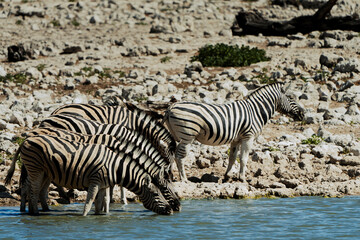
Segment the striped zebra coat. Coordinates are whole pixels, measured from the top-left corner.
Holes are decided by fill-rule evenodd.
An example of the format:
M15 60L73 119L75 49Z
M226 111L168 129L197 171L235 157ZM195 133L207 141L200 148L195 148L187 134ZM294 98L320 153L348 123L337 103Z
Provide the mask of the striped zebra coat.
M155 118L144 111L139 109L129 109L122 104L113 106L105 105L77 104L69 104L58 108L50 115L73 115L97 122L107 124L119 124L131 130L135 130L143 134L148 139L158 148L160 144L165 145L168 150L165 151L175 152L176 142L168 130ZM163 152L164 147L160 147L159 150Z
M303 110L295 101L285 95L283 87L283 83L274 83L259 88L250 94L245 100L237 101L228 104L220 105L190 102L176 103L169 107L165 114L164 121L173 136L178 143L175 154L175 158L179 171L181 180L187 180L186 176L183 161L187 154L187 146L196 140L203 144L217 146L219 145L230 144L230 151L228 168L225 173L226 180L230 171L234 163L241 145L240 160L240 168L239 177L241 181L245 181L245 173L248 156L253 144L254 139L260 134L263 128L276 111L286 114L297 120L302 120L304 115Z
M124 103L120 103L119 105L109 106L111 105L101 105L103 106L86 104L71 104L60 107L53 112L52 115L73 115L101 123L108 124L118 124L126 127L129 129L141 132L146 138L150 140L159 151L166 155L170 152L175 153L176 142L166 128L155 118L140 109L128 109ZM121 187L122 202L126 204L126 199L124 189ZM71 131L82 132L76 130ZM94 133L86 133L90 135Z
M159 152L154 148L150 142L145 139L135 131L130 131L123 127L120 127L119 135L118 139L112 136L104 134L94 135L86 135L55 128L38 128L31 131L28 135L28 137L42 135L50 135L65 138L80 143L100 144L104 144L112 150L115 151L124 151L128 152L132 150L130 143L139 148L151 159L144 168L151 177L156 177L160 174L164 173L165 169L169 169L169 161L163 158ZM181 207L179 199L169 178L167 173L166 178L162 177L163 181L158 186L165 198L167 200L174 211L180 211ZM15 163L17 158L16 153L6 178L6 183L9 183L15 169ZM26 192L22 190L22 198L20 210L25 212L25 206ZM109 195L104 201L104 206L105 212L108 212L109 206L108 202L105 200L109 199ZM43 209L47 209L47 207L43 205ZM43 204L43 199L40 199Z
M88 192L83 213L84 217L90 211L92 204L97 196L99 197L95 203L95 212L98 213L102 207L102 202L107 188L115 184L119 184L125 187L139 196L143 203L144 207L153 211L159 214L172 214L172 208L165 199L157 186L163 182L160 175L154 178L143 168L148 164L152 164L152 162L146 154L134 144L128 143L127 151L113 151L104 144L91 144L79 143L63 138L47 135L40 135L27 138L22 145L20 152L23 163L27 171L30 188L29 197L29 214L38 214L37 204L39 196L45 195L51 181L60 186L76 189L87 189Z

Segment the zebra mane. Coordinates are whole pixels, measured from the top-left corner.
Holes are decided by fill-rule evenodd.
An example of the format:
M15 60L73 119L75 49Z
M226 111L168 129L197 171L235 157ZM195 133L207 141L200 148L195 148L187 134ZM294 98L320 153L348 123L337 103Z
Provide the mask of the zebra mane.
M282 92L284 93L284 88L283 90L284 84L283 82L276 82L274 83L268 84L260 87L256 89L247 96L247 98L251 97L255 95L262 94L260 93L271 91L271 89L278 89Z

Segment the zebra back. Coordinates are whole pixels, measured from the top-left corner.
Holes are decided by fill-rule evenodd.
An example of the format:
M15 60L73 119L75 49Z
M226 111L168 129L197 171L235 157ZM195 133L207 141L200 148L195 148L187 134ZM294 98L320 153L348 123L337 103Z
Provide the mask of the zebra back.
M83 134L93 135L98 134L106 134L114 136L120 138L124 133L124 129L128 129L128 134L132 132L136 135L137 132L139 134L136 136L143 136L142 139L146 139L152 143L154 147L158 150L163 157L169 160L169 162L173 161L176 144L172 138L173 137L169 138L170 133L163 127L162 129L156 129L153 122L147 118L145 118L140 121L134 121L138 123L137 129L144 129L144 131L138 131L136 129L127 127L126 125L118 124L107 124L101 123L83 118L78 116L65 114L60 114L56 115L52 115L42 121L39 126L40 128L49 127L53 127L71 131ZM131 122L134 119L139 119L136 117L130 119ZM148 134L143 135L145 130Z
M53 112L52 115L67 114L79 116L91 120L102 123L115 124L122 125L132 130L136 130L144 135L165 155L173 155L176 148L176 143L169 131L165 128L163 124L154 117L139 108L133 107L130 109L123 106L128 106L123 102L119 105L110 105L112 106L105 105L75 104L71 104L60 107Z

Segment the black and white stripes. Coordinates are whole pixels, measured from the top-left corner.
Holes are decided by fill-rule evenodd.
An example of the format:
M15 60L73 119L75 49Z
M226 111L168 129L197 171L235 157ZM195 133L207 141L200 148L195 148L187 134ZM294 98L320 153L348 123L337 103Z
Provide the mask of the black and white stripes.
M152 163L151 159L138 148L135 144L127 143L127 147L119 151L113 151L104 144L93 144L79 143L63 138L47 135L40 135L27 138L21 148L21 157L28 174L29 184L29 212L32 214L38 214L37 204L38 198L45 194L50 183L53 182L61 186L77 189L88 189L87 199L84 208L83 215L87 215L96 197L101 198L96 201L95 212L98 213L102 206L100 204L105 194L106 189L115 184L119 184L139 195L145 207L160 214L172 214L172 209L161 193L158 187L151 182L153 178L155 183L164 181L155 177L151 177L144 167L146 165Z
M175 156L181 179L186 179L182 160L187 154L186 146L196 140L203 144L216 146L226 144L231 144L229 162L225 177L231 169L241 144L240 164L241 162L240 179L244 180L246 164L249 152L251 149L254 138L260 134L264 126L276 111L287 114L297 120L303 119L303 111L296 102L286 96L284 92L282 83L275 83L269 85L263 86L252 93L244 100L222 105L188 102L176 103L167 110L164 120L173 136L179 143L176 150Z

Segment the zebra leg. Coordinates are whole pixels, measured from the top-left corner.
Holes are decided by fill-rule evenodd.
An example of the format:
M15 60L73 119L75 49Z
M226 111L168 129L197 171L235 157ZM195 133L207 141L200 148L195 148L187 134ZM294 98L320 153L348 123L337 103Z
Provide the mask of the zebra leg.
M105 189L105 196L103 198L102 204L102 208L105 213L109 213L110 197L110 190L114 187L109 188L111 187L109 187Z
M109 192L110 196L109 195L110 199L110 203L114 203L115 202L113 196L113 194L114 186L110 186Z
M187 155L187 143L180 142L177 147L176 150L175 154L175 158L181 181L187 181L187 179L184 167L184 163L183 161L184 159Z
M230 172L234 163L236 159L237 154L239 149L239 143L231 143L229 157L229 161L227 169L225 173L224 178L225 181L229 179L228 173Z
M21 185L21 199L20 210L21 212L25 212L26 210L26 201L28 200L28 196L30 196L30 184L27 178Z
M42 207L42 211L48 211L50 210L48 204L47 205L48 188L51 182L49 178L46 178L44 181L44 183L40 191L40 196L39 194L40 202Z
M240 181L244 182L246 180L245 177L246 166L248 159L249 154L253 145L253 138L248 138L250 139L243 140L241 145L240 162L240 168L239 177Z
M39 215L38 205L38 201L41 188L42 184L43 186L44 172L39 172L35 177L31 178L30 179L30 184L29 205L29 214L34 215Z
M91 183L88 188L88 191L86 201L84 207L83 216L86 216L87 214L91 209L93 203L96 197L98 192L99 192L99 184Z
M105 204L105 200L106 190L108 188L102 188L98 191L95 201L95 213L96 215L100 214ZM105 207L106 209L106 206Z
M127 205L127 201L125 189L124 187L120 186L121 194L121 203L125 205Z

